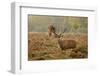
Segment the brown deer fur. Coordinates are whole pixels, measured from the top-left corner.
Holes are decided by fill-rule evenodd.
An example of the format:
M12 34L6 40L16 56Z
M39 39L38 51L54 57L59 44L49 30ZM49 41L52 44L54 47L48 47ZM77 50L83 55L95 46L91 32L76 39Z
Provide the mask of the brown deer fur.
M58 39L58 43L61 49L63 50L67 49L71 49L76 48L76 41L74 40L64 40Z

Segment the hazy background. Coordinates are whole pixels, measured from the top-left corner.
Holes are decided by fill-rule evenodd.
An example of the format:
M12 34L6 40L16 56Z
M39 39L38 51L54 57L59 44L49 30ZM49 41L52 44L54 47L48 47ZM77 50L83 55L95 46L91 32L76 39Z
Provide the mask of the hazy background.
M53 24L54 24L55 28L56 26L56 31L58 32L62 32L64 29L65 28L68 30L65 32L69 32L82 33L87 33L88 29L87 31L88 23L88 18L86 17L82 17L72 16L74 17L70 16L49 16L35 15L28 15L28 28L29 26L28 31L31 32L47 32L48 28L47 30L48 26L48 25Z

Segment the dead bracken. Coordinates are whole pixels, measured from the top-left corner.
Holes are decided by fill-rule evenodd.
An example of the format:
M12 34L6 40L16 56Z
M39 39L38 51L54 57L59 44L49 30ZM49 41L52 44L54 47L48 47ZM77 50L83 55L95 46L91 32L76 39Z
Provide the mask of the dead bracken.
M75 34L73 35L69 33L65 33L63 38L68 40L72 40L72 38L76 39L74 40L77 41L77 47L72 49L63 49L62 51L62 49L58 47L58 43L57 39L53 37L49 38L47 34L48 33L41 33L37 32L39 33L30 32L29 35L29 40L30 38L28 49L28 59L29 61L34 60L45 60L60 59L68 59L83 58L87 58L88 54L87 45L87 34Z

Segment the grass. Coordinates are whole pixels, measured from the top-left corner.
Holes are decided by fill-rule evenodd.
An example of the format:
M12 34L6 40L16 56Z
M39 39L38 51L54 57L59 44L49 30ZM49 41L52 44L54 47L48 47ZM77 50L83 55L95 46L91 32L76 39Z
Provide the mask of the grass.
M75 49L71 49L61 50L58 46L58 44L57 39L52 36L53 37L48 37L47 33L41 33L29 32L29 40L30 40L28 44L28 59L29 61L36 60L45 60L60 59L74 59L78 58L76 59L83 58L88 58L88 51L87 46L88 48L87 41L87 34L77 34L65 33L63 38L66 39L74 39L77 43L77 47Z

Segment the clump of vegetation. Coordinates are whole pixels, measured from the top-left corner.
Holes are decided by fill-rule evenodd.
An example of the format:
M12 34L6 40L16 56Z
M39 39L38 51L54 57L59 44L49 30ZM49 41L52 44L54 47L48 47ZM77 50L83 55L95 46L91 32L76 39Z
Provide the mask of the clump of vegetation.
M70 55L71 58L87 58L88 53L86 51L88 50L82 51L84 50L77 48L79 49L72 50L71 54Z

